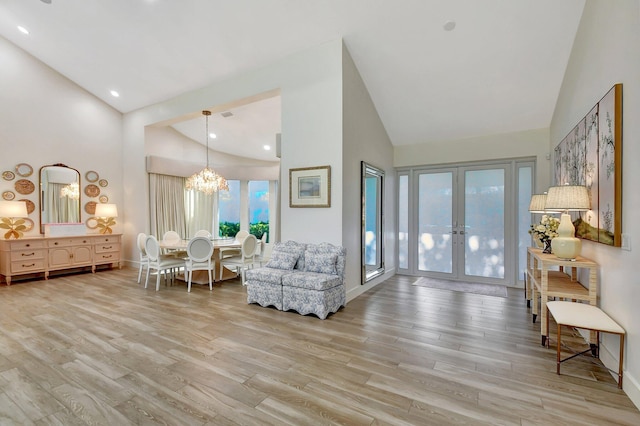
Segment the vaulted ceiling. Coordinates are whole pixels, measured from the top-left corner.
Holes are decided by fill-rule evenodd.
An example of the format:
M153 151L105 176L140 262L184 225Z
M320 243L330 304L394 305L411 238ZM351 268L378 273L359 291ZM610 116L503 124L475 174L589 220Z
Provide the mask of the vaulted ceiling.
M0 5L0 34L111 106L124 113L174 97L331 40L343 38L366 85L393 145L402 145L445 141L549 126L585 0L235 0L1 0ZM229 130L218 126L214 131L234 140L224 150L256 144L261 148L265 140L274 141L273 132L279 130L279 113L258 108L280 108L277 100L238 110ZM256 124L255 130L266 134L253 134L251 117L276 121ZM28 36L18 30L17 25L29 30ZM121 96L113 97L109 91L116 90ZM179 131L190 132L186 124ZM246 152L257 152L252 145Z

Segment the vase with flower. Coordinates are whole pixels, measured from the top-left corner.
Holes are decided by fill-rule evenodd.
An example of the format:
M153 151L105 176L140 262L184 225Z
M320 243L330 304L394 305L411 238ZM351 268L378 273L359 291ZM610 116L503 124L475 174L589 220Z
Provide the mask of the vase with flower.
M551 240L558 235L557 231L560 221L559 219L548 215L543 215L539 224L531 224L529 232L533 237L533 238L542 245L543 253L551 253Z

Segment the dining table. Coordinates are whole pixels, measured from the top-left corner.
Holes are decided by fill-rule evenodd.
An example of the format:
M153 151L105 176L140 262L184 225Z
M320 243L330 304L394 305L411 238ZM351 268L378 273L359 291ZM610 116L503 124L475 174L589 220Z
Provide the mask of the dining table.
M222 274L220 274L220 250L225 248L234 249L238 249L239 254L242 246L242 242L232 237L228 238L221 237L211 239L214 249L212 256L213 265L213 281L221 281L236 278L237 273L225 267L222 270ZM186 251L189 240L181 239L182 240L159 241L160 248L166 251ZM208 271L200 270L193 271L192 282L200 284L208 284ZM178 274L177 278L186 281L184 274ZM185 259L188 257L185 253Z

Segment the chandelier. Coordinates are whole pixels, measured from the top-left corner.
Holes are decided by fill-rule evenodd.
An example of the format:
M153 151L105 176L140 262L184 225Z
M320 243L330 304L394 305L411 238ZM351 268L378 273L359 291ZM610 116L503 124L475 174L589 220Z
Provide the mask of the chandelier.
M226 179L216 173L213 169L209 167L209 117L212 113L206 110L201 112L206 118L206 167L199 172L189 177L186 182L186 188L202 192L206 194L211 194L219 190L229 190Z
M60 197L67 197L71 199L78 200L80 196L79 185L77 182L72 182L61 189Z

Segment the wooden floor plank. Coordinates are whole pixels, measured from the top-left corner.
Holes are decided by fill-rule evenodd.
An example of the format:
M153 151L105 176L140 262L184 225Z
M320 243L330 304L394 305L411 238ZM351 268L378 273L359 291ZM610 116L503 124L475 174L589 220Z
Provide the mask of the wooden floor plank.
M563 375L556 375L556 349L540 346L540 323L534 324L520 289L509 289L506 298L413 286L416 277L395 276L350 302L347 307L325 319L246 304L246 290L237 279L215 284L213 292L197 284L189 294L183 281L161 287L159 292L137 283L137 269L126 269L62 276L53 279L18 282L0 288L0 424L74 425L85 424L295 425L338 424L360 425L537 424L640 424L640 413L599 360L580 356L563 365ZM562 341L575 348L586 347L580 335L565 327Z

